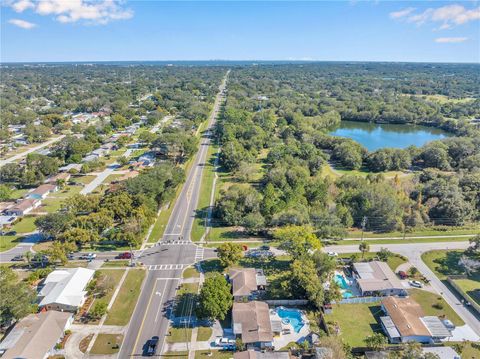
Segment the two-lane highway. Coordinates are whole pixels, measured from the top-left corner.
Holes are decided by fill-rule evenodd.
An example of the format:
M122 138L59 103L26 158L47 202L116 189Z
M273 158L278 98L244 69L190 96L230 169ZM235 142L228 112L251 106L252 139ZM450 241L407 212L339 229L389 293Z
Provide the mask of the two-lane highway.
M119 358L127 358L133 356L142 356L145 344L153 335L160 338L157 355L161 354L169 323L169 316L172 309L177 288L180 283L183 269L190 265L203 259L215 257L214 250L196 246L190 240L190 235L196 213L204 166L207 156L208 147L211 143L211 134L222 103L229 71L228 70L219 88L205 133L201 137L200 146L182 189L176 201L161 241L157 242L155 246L142 251L136 259L144 263L147 269L147 273L138 302L128 327L126 335L119 354Z

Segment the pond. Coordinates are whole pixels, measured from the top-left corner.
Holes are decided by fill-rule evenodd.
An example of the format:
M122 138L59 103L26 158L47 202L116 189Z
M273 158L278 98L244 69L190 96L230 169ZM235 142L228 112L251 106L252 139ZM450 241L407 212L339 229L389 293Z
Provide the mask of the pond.
M434 140L438 140L450 136L447 132L436 128L417 125L405 124L380 124L352 121L341 121L341 125L336 129L330 133L330 135L342 137L350 138L359 143L370 151L374 151L380 148L390 147L393 148L405 148L412 145L420 147L429 142Z

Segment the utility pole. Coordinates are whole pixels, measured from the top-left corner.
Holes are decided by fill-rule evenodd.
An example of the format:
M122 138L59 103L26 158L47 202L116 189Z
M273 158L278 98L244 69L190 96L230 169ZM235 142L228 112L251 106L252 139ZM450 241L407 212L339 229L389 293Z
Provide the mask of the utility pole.
M362 242L364 239L364 233L367 221L367 217L365 215L362 219L361 225L362 229L361 238Z

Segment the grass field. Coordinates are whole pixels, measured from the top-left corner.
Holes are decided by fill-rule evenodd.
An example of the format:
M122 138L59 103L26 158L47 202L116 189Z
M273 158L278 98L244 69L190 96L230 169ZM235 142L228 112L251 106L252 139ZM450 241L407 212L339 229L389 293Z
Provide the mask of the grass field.
M188 267L190 268L186 268L183 273L183 278L199 278L200 275L196 268L192 267Z
M454 237L450 238L418 238L404 239L406 240L400 239L374 239L368 240L368 244L407 244L426 243L430 243L453 242L464 242L468 241L468 238L462 237ZM360 244L362 240L351 240L345 241L339 240L341 241L335 241L330 244L335 245L349 245Z
M334 305L333 312L334 313L325 315L325 319L329 323L336 323L340 329L340 336L348 345L355 346L364 346L364 339L368 336L376 332L382 332L378 319L383 313L379 303L369 303L367 304L346 304Z
M166 342L169 343L173 343L190 342L192 333L192 328L170 328L169 333L166 337Z
M13 199L18 199L23 197L29 190L30 189L14 189L10 195L10 198Z
M123 340L123 334L106 334L100 333L97 337L89 354L103 355L114 354L118 352L121 344Z
M424 290L418 289L412 289L408 291L412 298L419 303L427 316L435 316L444 317L452 321L456 326L460 326L464 324L463 321L441 296ZM441 307L435 307L433 306L439 303Z
M129 271L112 307L107 316L105 323L107 325L125 325L129 322L137 301L145 274L145 270L133 269Z
M176 303L174 311L176 317L184 316L188 316L189 312L192 307L192 300L194 300L194 295L198 292L199 284L197 283L183 283L177 293Z
M84 176L77 176L71 179L72 182L85 184L85 185L90 183L96 177L92 175L86 175Z
M195 359L205 359L209 358L218 359L231 359L233 356L233 352L229 351L211 350L212 351L206 350L202 350L200 351L196 351L195 354Z
M472 300L473 301L480 305L480 280L479 276L475 276L477 277L472 277L472 279L455 279L454 281Z
M436 250L427 252L422 255L422 259L425 263L436 275L440 280L446 280L447 275L455 275L464 274L464 270L458 264L458 262L463 252L464 251L458 250Z
M212 328L208 327L198 327L197 340L198 341L208 341L210 338L212 334Z
M102 302L106 303L108 305L112 297L114 292L120 281L124 273L124 270L99 270L100 276L97 280L97 283L103 282L108 283L109 287L104 296L100 298L96 298L95 301Z
M18 236L0 236L0 252L3 252L8 250L16 246L19 242L19 238L22 238Z
M122 267L126 267L131 262L128 260L109 260L108 262L104 262L101 267L103 268Z

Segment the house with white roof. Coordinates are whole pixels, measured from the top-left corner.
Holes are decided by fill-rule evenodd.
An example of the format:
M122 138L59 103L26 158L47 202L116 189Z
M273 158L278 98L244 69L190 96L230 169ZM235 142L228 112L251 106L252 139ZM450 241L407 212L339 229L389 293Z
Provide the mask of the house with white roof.
M365 262L353 263L355 283L359 290L362 296L379 295L385 296L392 295L406 295L407 293L403 285L394 272L390 268L386 262L376 261L369 262Z
M52 272L48 275L38 293L39 307L43 309L75 312L84 304L87 293L86 288L88 284L93 277L95 271L90 269L82 268L73 268L69 269L59 269Z

